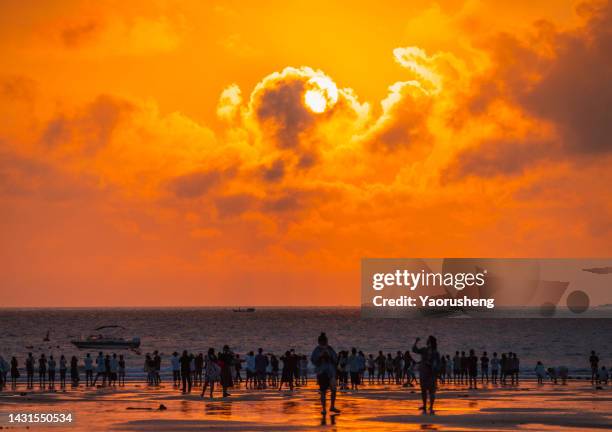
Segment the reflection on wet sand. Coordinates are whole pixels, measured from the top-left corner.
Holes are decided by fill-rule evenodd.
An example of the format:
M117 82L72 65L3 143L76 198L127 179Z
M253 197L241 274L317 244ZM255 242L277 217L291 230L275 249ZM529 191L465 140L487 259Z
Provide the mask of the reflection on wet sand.
M219 415L220 416L231 417L232 413L232 408L233 404L229 401L222 401L220 402L206 402L204 407L204 411L207 416L215 416Z
M317 390L312 386L298 389L292 393L269 389L261 391L237 388L229 399L201 399L197 393L182 395L170 386L151 389L129 385L124 389L107 389L86 390L82 388L63 392L0 393L0 425L5 426L8 412L72 412L75 419L69 430L129 430L133 431L202 430L255 430L268 431L291 430L319 430L333 426L335 430L367 430L371 432L391 430L506 430L510 429L537 430L599 430L612 427L612 390L608 385L597 391L587 382L573 382L565 386L548 384L539 387L535 382L524 381L519 388L490 386L474 391L458 386L447 386L440 391L435 415L419 413L420 397L418 389L379 385L369 386L360 391L339 393L338 402L342 415L321 417ZM157 409L162 403L168 410Z

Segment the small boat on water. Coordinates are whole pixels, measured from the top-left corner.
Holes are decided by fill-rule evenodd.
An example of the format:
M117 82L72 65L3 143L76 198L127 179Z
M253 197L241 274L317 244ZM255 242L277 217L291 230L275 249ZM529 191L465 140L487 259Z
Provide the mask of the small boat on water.
M233 309L233 312L255 312L255 308L247 308L243 309L239 307L238 309Z
M130 340L122 337L99 334L94 334L83 338L71 340L71 343L80 349L137 349L140 345L140 337L134 337ZM100 331L106 329L124 329L123 327L116 325L111 325L107 326L102 326L93 330Z

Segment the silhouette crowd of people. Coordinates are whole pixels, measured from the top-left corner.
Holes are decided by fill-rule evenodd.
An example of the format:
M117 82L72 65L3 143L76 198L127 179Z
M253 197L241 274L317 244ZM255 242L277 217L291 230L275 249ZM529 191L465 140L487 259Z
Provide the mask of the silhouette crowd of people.
M419 381L424 411L433 412L437 386L441 384L467 385L471 389L477 389L479 384L518 385L521 369L519 356L513 352L488 354L485 350L478 356L474 349L455 351L454 355L440 354L436 337L428 336L425 346L420 346L418 337L410 350L366 355L356 348L337 352L329 345L326 333L321 333L310 356L299 354L292 348L280 356L260 349L249 352L243 357L235 353L226 344L219 352L210 347L205 354L190 353L186 350L172 353L169 363L173 385L183 393L191 393L194 386L201 390L201 396L213 398L216 384L225 399L230 396L229 389L244 382L245 389L260 390L266 389L291 390L308 384L309 368L313 367L321 395L322 415L327 413L327 394L330 400L329 412L339 412L335 405L337 391L359 390L360 386L378 384L412 387ZM81 364L75 355L68 359L62 354L58 357L42 354L37 358L28 352L24 365L26 389L34 389L36 374L40 389L65 389L69 378L72 387L80 386L81 372L85 372L85 386L125 386L126 366L124 355L99 353L94 359L90 353L86 353ZM144 355L144 372L149 386L159 386L162 382L162 353L156 351ZM556 384L560 380L564 385L570 375L566 366L547 367L539 360L534 370L538 383L542 384L547 379ZM16 356L7 362L0 355L0 390L10 382L14 390L22 374ZM607 384L610 378L608 369L600 363L598 355L592 350L589 359L592 384Z

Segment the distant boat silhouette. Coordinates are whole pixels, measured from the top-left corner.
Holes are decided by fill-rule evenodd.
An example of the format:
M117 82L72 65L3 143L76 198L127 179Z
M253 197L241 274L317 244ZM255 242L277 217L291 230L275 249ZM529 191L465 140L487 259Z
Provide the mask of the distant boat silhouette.
M255 308L249 308L243 309L239 307L238 309L233 309L233 312L255 312Z

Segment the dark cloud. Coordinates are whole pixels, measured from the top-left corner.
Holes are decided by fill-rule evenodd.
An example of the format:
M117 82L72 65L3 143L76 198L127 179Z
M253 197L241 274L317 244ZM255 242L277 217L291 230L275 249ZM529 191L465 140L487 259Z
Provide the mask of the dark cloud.
M300 134L310 127L314 123L313 115L305 106L303 102L305 87L304 77L289 75L281 79L269 83L257 98L256 116L265 128L269 128L277 146L284 149L297 149L300 145Z
M61 171L49 163L21 155L11 150L5 142L0 141L0 195L21 198L32 196L36 196L47 200L62 201L93 194L96 189L95 181L88 176L81 176L77 178Z
M194 198L199 197L206 193L210 188L219 182L221 177L219 172L215 171L210 172L198 172L192 173L175 178L170 183L170 189L174 192L176 196L183 198Z
M88 22L71 25L62 29L61 36L62 41L66 47L72 48L77 47L91 40L101 28L100 23L93 20L88 21Z
M197 198L202 196L215 186L220 183L223 178L228 174L224 171L212 170L194 172L176 177L168 182L168 187L178 198Z
M110 96L102 95L97 98L88 108L86 113L82 120L82 125L83 129L90 141L87 147L92 147L96 149L105 145L108 141L113 131L119 122L122 115L132 109L132 105L125 101L114 98Z
M370 146L377 150L381 149L391 151L400 148L408 148L417 144L426 144L431 142L432 136L428 129L427 122L432 107L432 99L424 94L421 89L415 88L407 83L396 90L399 94L399 100L392 105L385 114L384 119L375 129L369 140Z
M302 154L299 159L297 165L298 168L306 170L314 166L315 166L318 161L319 157L313 152L307 152L303 154Z
M529 165L544 160L551 152L552 144L536 139L529 139L525 140L503 140L487 141L476 147L466 149L458 153L450 165L441 172L441 183L446 183L466 177L493 177L501 175L505 176L522 174Z
M245 212L255 207L257 203L257 198L252 195L246 194L235 194L218 197L214 202L220 217L234 217L239 216Z
M3 78L0 83L0 96L7 98L7 99L16 101L19 100L31 101L34 99L36 91L36 82L28 77L21 75L16 75Z
M277 182L283 179L286 171L285 167L285 163L280 159L273 162L269 167L264 167L263 172L263 177L266 181L271 182Z
M535 23L533 34L525 38L505 33L497 35L486 47L491 55L493 66L491 73L477 80L474 93L466 100L466 106L472 114L488 115L488 110L496 109L492 102L499 100L517 105L526 115L552 123L558 133L558 143L544 142L534 139L520 140L502 139L485 142L473 148L462 151L442 174L443 181L449 181L472 175L483 177L521 174L528 166L543 160L562 160L568 156L584 158L612 152L612 87L609 82L612 75L612 9L611 3L592 2L579 5L577 10L586 20L582 27L568 31L557 31L551 23L540 21Z
M592 3L580 5L578 11L590 15L585 27L577 31L558 34L555 41L555 58L544 68L542 78L532 87L525 92L519 94L522 105L535 115L553 122L559 130L564 141L570 151L581 153L594 154L612 151L612 85L610 85L612 74L612 6L609 2L603 5Z
M44 131L41 140L43 143L50 147L55 147L70 141L72 136L71 132L70 123L65 117L61 116L50 121Z
M281 216L287 216L291 219L292 217L305 210L317 207L318 204L328 202L332 200L336 201L340 199L341 195L340 191L331 187L326 187L319 186L315 187L306 187L302 188L296 187L289 187L268 195L260 201L259 210L263 213L272 213L275 219Z
M279 213L289 212L296 211L302 208L304 204L301 199L302 197L295 193L284 193L282 196L268 199L263 203L262 210L266 212Z
M80 149L86 153L92 153L105 146L109 141L113 132L123 117L133 110L133 106L130 102L106 95L100 95L81 112L73 116L59 115L48 123L40 139L42 143L50 147L56 147L76 140Z

